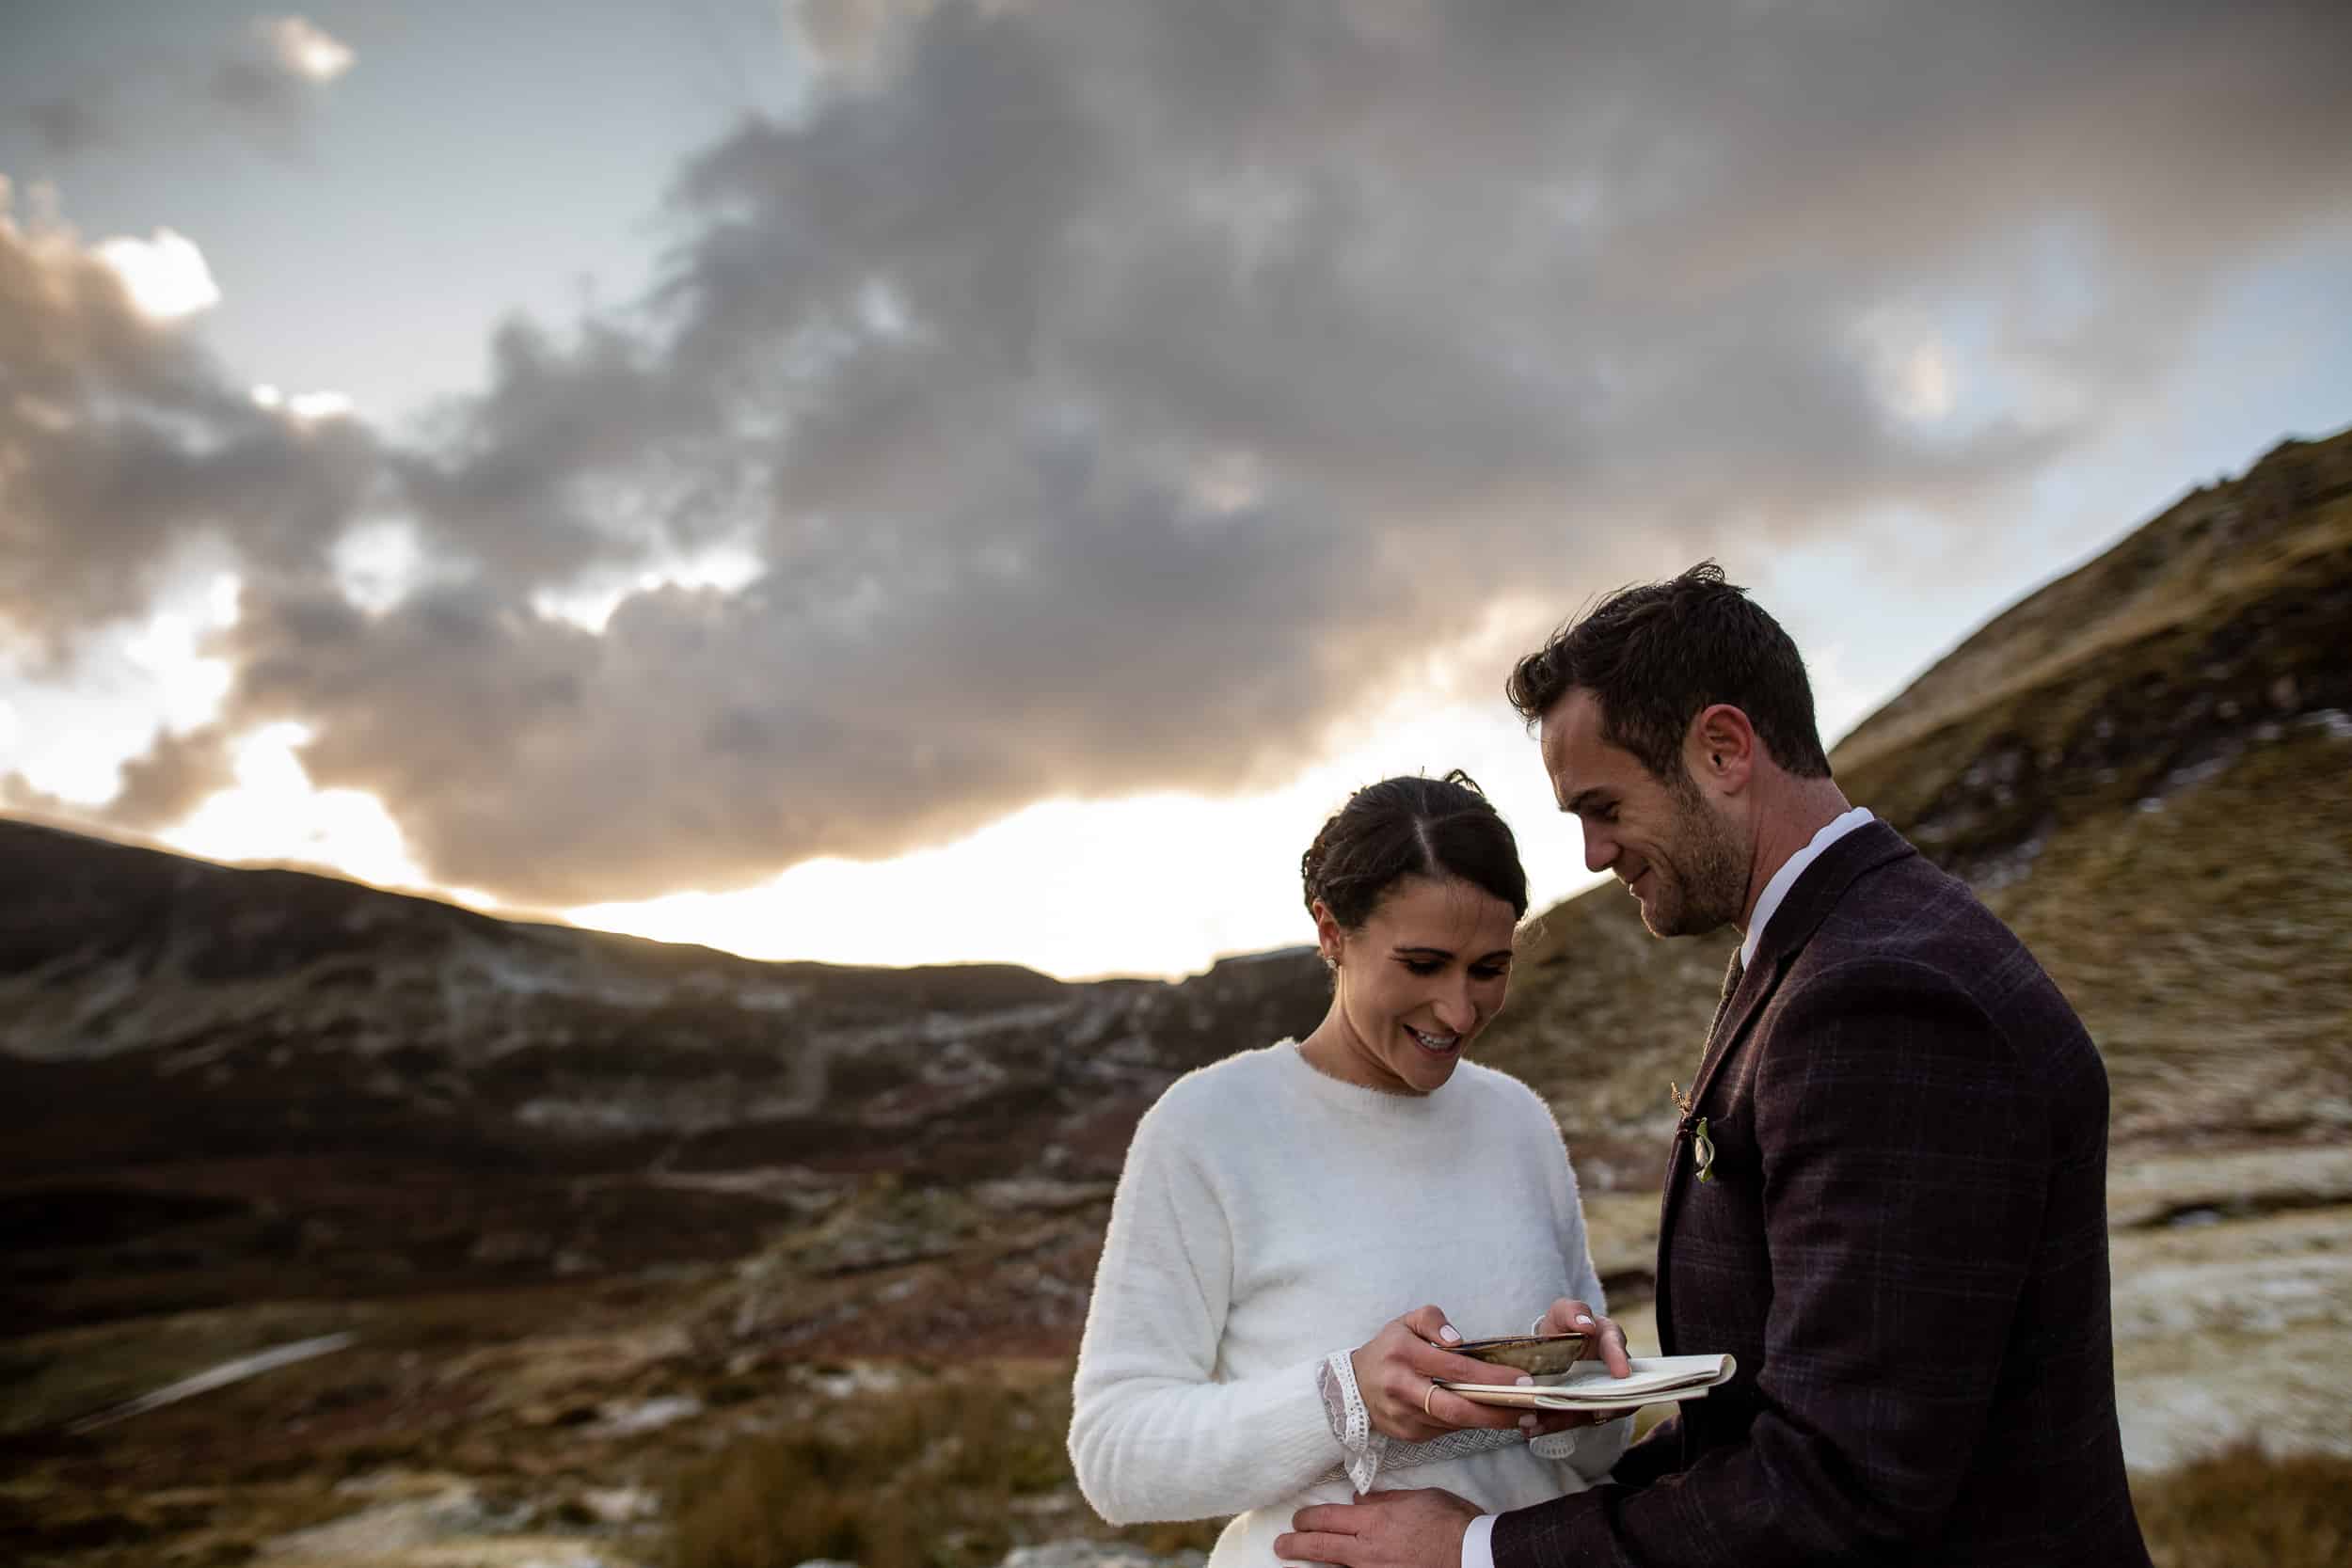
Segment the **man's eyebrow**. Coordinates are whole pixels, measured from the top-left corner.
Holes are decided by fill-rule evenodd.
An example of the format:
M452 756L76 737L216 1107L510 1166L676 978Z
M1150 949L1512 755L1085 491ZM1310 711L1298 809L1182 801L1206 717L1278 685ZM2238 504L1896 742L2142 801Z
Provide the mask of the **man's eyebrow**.
M1595 786L1583 790L1559 807L1565 813L1581 815L1587 807L1602 803L1609 792L1604 786Z

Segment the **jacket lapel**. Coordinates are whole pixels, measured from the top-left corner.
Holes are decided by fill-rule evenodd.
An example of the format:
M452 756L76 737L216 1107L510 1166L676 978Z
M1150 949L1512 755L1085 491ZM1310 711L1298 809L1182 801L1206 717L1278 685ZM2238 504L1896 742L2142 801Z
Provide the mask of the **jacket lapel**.
M1770 920L1740 984L1721 1010L1710 1035L1690 1098L1693 1105L1701 1103L1719 1069L1777 987L1781 976L1855 879L1872 869L1915 851L1884 821L1871 820L1834 843L1797 879Z
M1772 917L1738 988L1718 1010L1688 1102L1699 1107L1719 1069L1778 986L1784 973L1853 882L1873 869L1916 852L1896 831L1880 820L1872 820L1836 842L1800 876ZM1661 1199L1655 1290L1655 1314L1662 1354L1677 1354L1670 1299L1670 1246L1679 1198L1691 1180L1685 1147L1696 1111L1686 1113L1673 1141Z

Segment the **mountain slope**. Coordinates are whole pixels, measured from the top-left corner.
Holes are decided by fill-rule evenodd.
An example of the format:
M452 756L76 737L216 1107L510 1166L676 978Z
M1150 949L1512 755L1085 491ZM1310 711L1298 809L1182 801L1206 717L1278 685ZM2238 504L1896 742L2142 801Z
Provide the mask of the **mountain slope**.
M2352 434L2280 446L2236 482L2194 492L2100 557L1996 617L1847 738L1832 759L1842 786L1979 890L2020 932L2083 1014L2109 1064L2118 1141L2336 1137L2352 1115ZM1655 942L1620 890L1607 886L1552 911L1521 968L1509 1011L1488 1037L1486 1057L1525 1075L1550 1098L1596 1184L1648 1185L1673 1120L1667 1081L1690 1077L1732 941Z
M744 1255L782 1227L822 1217L882 1180L919 1188L1032 1177L1048 1210L1115 1175L1136 1117L1175 1075L1247 1043L1311 1026L1327 994L1321 966L1295 951L1229 962L1180 985L1128 980L1074 986L1005 965L886 970L767 962L565 927L517 924L304 872L234 869L0 820L0 859L11 871L0 913L0 1306L24 1323L231 1300L252 1292L343 1294L610 1272Z

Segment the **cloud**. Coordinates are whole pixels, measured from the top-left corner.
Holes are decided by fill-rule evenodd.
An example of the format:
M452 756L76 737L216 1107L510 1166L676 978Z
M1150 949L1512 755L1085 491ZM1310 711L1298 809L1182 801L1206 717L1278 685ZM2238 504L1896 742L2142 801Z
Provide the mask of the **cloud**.
M277 62L289 73L315 83L330 83L344 74L357 60L355 51L301 16L281 16L258 19L255 28Z
M206 135L225 127L281 154L300 149L325 90L353 68L358 56L351 47L300 15L257 17L242 33L212 52L194 55L151 47L102 72L84 77L23 110L23 117L50 153L63 158L122 151L143 143Z
M151 320L168 322L207 309L220 302L220 292L199 247L187 238L168 229L158 228L150 241L120 237L103 241L92 253L118 276L136 310Z
M24 116L39 136L44 149L55 155L71 157L88 151L118 149L124 140L111 104L103 101L103 89L94 89L87 101L57 95L31 104Z
M165 230L154 242L119 241L92 252L71 228L39 214L20 223L5 182L0 182L0 651L13 645L43 670L63 671L82 635L141 611L190 548L226 547L264 573L323 571L335 543L381 477L383 463L371 433L355 420L300 421L256 406L175 321L176 309L201 295L208 279L196 245Z
M351 49L298 15L257 18L244 44L214 67L205 89L212 102L241 119L248 131L281 150L292 150L306 128L320 93L351 68L357 57Z
M803 23L839 63L797 119L749 122L680 170L670 264L648 298L559 328L513 322L492 344L490 382L417 445L387 447L358 419L273 420L142 337L126 378L145 398L194 400L201 412L59 447L25 566L0 565L0 610L56 633L134 598L91 563L211 526L246 561L245 613L216 650L238 670L222 733L299 721L312 781L379 793L432 875L538 906L749 883L810 856L882 856L946 839L1046 797L1250 789L1292 775L1347 715L1491 645L1499 615L1539 631L1595 589L1717 551L1731 562L1840 530L1886 504L1961 520L1998 507L2163 385L2215 292L2266 252L2348 213L2339 165L2352 114L2336 74L2352 25L2323 6L1661 6L1596 12L1501 0L1307 8L1105 0L806 6ZM389 512L433 571L360 605L338 583L337 540ZM643 580L596 630L540 610L562 596ZM101 546L52 539L119 488L136 499ZM675 563L719 551L757 561L756 577L686 587ZM2068 390L2029 410L1983 402L1984 388L2022 376Z
M249 392L256 406L274 412L282 410L290 419L307 424L320 420L345 417L354 413L354 405L348 394L330 390L286 394L273 384L256 384Z

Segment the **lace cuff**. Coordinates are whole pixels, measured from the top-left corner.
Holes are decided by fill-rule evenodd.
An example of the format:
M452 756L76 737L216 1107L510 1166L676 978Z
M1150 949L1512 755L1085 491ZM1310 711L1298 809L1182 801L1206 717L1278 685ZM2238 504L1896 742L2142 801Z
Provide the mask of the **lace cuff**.
M1535 1457L1549 1461L1563 1461L1574 1458L1584 1446L1617 1440L1620 1429L1629 1433L1630 1415L1607 1423L1568 1428L1560 1432L1545 1433L1531 1440L1529 1449Z
M1317 1383L1327 1420L1346 1457L1343 1468L1357 1493L1370 1492L1389 1443L1385 1435L1372 1429L1367 1410L1355 1377L1350 1352L1343 1350L1329 1354L1317 1370Z

